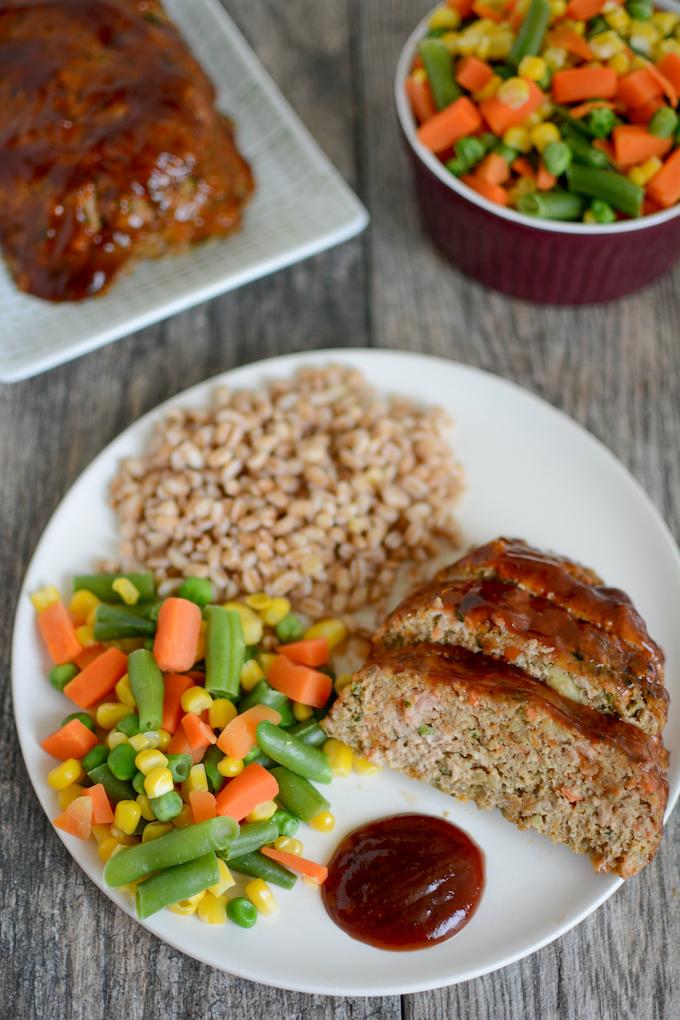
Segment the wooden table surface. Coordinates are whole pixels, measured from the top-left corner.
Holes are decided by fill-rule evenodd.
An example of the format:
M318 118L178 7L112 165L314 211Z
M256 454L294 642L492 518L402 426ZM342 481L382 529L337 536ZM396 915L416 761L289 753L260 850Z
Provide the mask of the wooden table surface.
M213 971L162 944L117 909L88 881L57 840L31 789L14 732L9 687L10 635L16 595L35 542L63 494L101 448L139 415L186 386L234 366L273 354L333 346L370 346L422 351L472 364L511 379L563 409L606 443L638 478L678 538L680 531L680 267L649 291L611 306L579 310L540 308L502 298L461 277L437 256L420 230L393 111L392 76L401 45L430 0L230 0L225 4L307 126L366 203L373 219L368 232L348 244L188 312L25 383L0 388L0 490L2 606L0 616L3 691L0 760L2 811L0 997L21 1020L196 1018L354 1018L428 1020L447 1017L532 1020L653 1020L680 1016L680 812L674 814L656 861L578 928L526 960L482 979L430 993L370 1000L315 997L266 988Z

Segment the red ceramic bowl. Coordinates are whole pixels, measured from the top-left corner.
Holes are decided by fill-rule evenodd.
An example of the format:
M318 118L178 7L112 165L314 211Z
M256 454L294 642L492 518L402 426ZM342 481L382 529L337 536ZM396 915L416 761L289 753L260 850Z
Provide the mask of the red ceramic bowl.
M416 136L416 126L403 85L411 67L419 41L427 31L428 14L409 37L398 62L395 85L396 107L413 165L416 192L424 225L439 250L465 274L498 291L538 303L572 305L607 302L646 287L669 269L680 255L680 205L653 215L605 226L534 219L487 201L452 175L433 153L420 144Z

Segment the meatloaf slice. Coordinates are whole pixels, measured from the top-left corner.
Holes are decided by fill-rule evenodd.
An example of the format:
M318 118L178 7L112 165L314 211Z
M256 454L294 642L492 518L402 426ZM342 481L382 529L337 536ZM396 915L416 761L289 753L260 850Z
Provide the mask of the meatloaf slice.
M457 563L441 572L434 581L416 590L397 607L378 633L376 640L390 648L426 641L459 646L501 658L522 667L527 673L569 698L630 722L652 735L660 733L667 718L668 701L661 665L653 661L645 650L622 638L615 629L600 627L572 611L568 599L549 598L503 578L487 575L487 569L481 566L479 575L467 572L464 557L462 570ZM622 604L619 592L611 607Z
M377 653L343 690L322 725L330 736L340 739L367 756L464 800L472 800L481 808L496 808L521 828L530 827L577 852L589 855L596 869L631 877L653 858L659 844L668 788L663 772L668 756L659 741L648 737L639 729L569 700L510 665L458 648L423 645Z

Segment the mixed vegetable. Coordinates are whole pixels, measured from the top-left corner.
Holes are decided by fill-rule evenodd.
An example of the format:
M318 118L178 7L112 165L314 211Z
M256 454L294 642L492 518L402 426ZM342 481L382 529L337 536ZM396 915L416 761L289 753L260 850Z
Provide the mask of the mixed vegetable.
M324 619L307 628L285 599L255 593L242 601L216 605L210 581L187 577L174 597L158 598L151 574L99 575L74 577L74 593L67 607L53 586L32 595L40 633L53 663L49 682L77 707L40 746L60 762L48 773L47 782L57 792L61 810L53 825L80 839L95 838L108 885L133 892L139 918L145 918L164 907L220 925L228 918L246 929L277 908L271 884L290 890L298 878L317 886L326 879L327 867L302 856L303 846L296 836L301 821L324 833L335 826L329 802L314 783L329 784L334 775L377 770L343 743L327 739L318 722L350 675L335 675L328 661L348 636L342 620ZM236 884L232 871L247 877L243 895L233 895Z
M528 0L449 0L430 17L428 36L422 40L405 88L417 120L419 141L439 157L451 173L488 200L530 216L601 224L660 211L680 202L680 126L677 109L680 86L680 14L657 9L646 0Z

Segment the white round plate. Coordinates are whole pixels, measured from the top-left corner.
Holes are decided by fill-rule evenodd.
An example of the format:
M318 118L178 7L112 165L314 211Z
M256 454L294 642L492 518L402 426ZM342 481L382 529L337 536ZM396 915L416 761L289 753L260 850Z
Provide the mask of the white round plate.
M467 471L468 487L459 511L466 543L481 543L499 534L524 537L537 546L558 550L594 567L610 583L629 592L667 656L667 678L673 701L666 733L672 760L670 810L680 787L680 633L676 619L680 598L680 556L662 520L637 483L602 445L563 414L518 387L484 372L435 358L387 351L341 350L288 356L244 367L190 389L133 424L95 459L67 494L45 530L26 575L15 622L12 677L15 715L24 758L39 800L50 818L58 813L55 793L46 786L46 775L53 762L38 745L68 711L65 701L46 681L48 666L37 639L29 592L48 582L67 590L71 575L91 569L97 559L115 552L115 521L107 502L108 487L120 458L141 452L162 412L173 405L206 405L216 382L247 388L311 362L344 362L358 367L378 388L446 406L457 422L452 442ZM486 885L479 909L467 927L453 940L423 951L396 953L377 950L350 939L328 919L318 894L301 883L290 893L278 889L279 911L247 932L231 924L219 929L163 910L143 925L171 945L208 964L255 981L306 992L342 995L383 995L414 992L470 979L511 963L551 941L585 918L620 886L619 878L594 873L589 861L530 832L520 832L495 812L484 812L394 773L334 780L329 793L338 822L333 834L304 833L306 852L325 861L346 832L371 819L409 810L445 816L468 832L485 852ZM55 830L74 858L104 893L133 917L131 897L105 888L93 840L85 843Z

